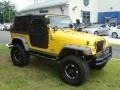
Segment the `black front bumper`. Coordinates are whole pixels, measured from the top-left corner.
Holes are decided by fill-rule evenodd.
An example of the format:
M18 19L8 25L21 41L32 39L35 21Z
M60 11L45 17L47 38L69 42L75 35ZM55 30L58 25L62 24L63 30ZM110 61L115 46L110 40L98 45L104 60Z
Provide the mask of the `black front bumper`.
M107 47L102 51L102 55L98 57L97 55L95 56L93 56L93 64L96 66L102 65L106 63L107 63L107 62L112 56L112 47Z

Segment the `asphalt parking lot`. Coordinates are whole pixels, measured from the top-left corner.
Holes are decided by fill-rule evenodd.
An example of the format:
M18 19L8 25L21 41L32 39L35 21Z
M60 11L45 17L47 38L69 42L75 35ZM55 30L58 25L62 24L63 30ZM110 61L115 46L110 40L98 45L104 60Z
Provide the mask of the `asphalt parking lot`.
M9 32L7 31L0 31L0 44L7 44L11 42L11 38L9 37L11 37Z
M104 38L105 38L107 42L112 43L110 44L120 45L120 38L114 39L116 38L112 38L109 36L104 36Z
M0 44L7 44L11 42L11 38L9 37L11 37L9 32L7 31L0 31ZM113 58L115 58L120 59L120 54L119 56L120 50L120 46L112 46L113 48ZM108 41L115 43L120 43L120 39L113 39L108 36L105 36L105 39Z
M113 52L112 50L113 54L112 57L118 59L120 59L120 46L112 46L112 48Z

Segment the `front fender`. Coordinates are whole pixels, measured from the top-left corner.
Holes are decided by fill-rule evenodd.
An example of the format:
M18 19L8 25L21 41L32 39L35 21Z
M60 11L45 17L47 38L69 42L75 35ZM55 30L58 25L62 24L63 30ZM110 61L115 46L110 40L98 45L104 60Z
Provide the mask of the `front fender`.
M78 51L82 51L84 53L82 54L88 55L92 55L92 53L91 48L90 48L86 46L73 45L65 45L61 51L61 53L64 49L68 49Z

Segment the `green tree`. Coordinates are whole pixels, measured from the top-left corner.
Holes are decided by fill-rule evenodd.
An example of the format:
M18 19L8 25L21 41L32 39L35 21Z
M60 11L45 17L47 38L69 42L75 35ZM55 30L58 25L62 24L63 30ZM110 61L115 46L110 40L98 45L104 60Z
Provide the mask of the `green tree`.
M0 2L0 22L3 22L3 4L4 3Z
M10 1L2 1L4 2L0 2L0 21L3 22L12 22L14 19L16 11L15 6L13 3L12 5Z

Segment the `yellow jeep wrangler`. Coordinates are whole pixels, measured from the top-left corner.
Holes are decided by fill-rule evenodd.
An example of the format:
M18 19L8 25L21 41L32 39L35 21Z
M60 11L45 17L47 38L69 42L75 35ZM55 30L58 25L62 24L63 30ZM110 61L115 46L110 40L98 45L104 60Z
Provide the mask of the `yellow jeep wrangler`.
M66 16L56 15L43 14L41 15L32 15L16 16L13 27L12 27L11 31L11 35L12 41L10 45L11 47L11 56L13 64L19 66L24 66L28 64L30 55L40 56L43 60L48 60L59 61L59 73L62 80L67 83L73 85L80 85L85 81L86 81L89 75L89 68L91 67L95 69L101 69L106 65L107 61L111 58L112 54L112 50L111 46L108 46L104 38L97 36L85 33L79 32L76 31L73 27L70 17Z

